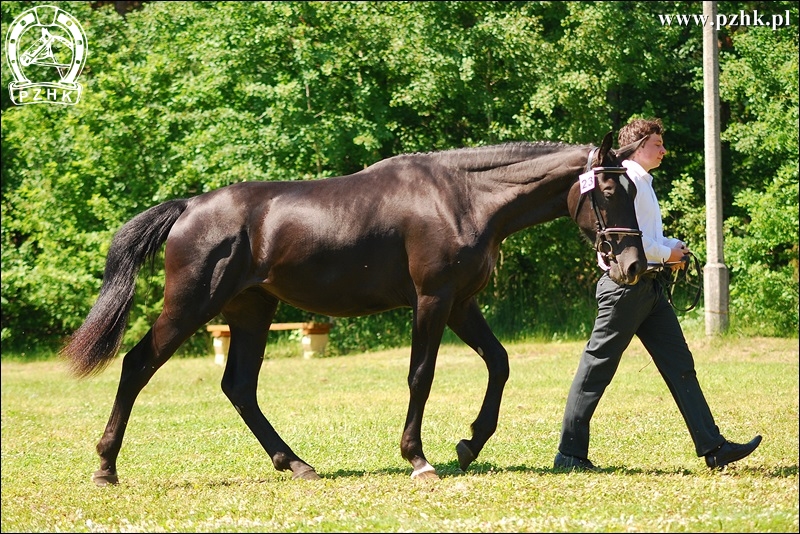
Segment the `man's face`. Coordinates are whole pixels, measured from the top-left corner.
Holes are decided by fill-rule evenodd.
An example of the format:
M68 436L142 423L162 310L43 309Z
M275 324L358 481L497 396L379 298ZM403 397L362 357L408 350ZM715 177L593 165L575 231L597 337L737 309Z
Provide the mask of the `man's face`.
M642 166L647 172L660 166L663 157L666 153L663 143L662 135L656 134L651 134L644 144L638 148L631 158Z

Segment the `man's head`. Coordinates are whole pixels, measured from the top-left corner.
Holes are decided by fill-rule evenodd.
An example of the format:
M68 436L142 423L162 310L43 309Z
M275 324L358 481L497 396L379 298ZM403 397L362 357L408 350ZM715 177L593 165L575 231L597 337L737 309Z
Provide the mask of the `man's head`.
M619 130L618 143L620 147L632 144L646 137L648 138L628 158L640 164L647 172L659 166L663 157L666 153L663 143L663 126L660 119L635 119Z

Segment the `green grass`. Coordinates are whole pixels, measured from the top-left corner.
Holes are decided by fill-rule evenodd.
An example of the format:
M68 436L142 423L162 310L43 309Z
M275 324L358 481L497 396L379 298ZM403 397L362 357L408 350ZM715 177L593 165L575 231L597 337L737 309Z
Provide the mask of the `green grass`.
M695 355L700 380L721 430L731 440L746 441L761 432L765 441L753 455L721 472L711 472L695 454L687 430L660 376L637 340L631 345L593 420L590 458L604 470L600 473L558 473L552 467L566 395L584 342L508 343L512 375L506 388L498 430L467 474L459 471L453 446L468 435L485 390L486 371L481 360L463 345L443 345L423 425L424 451L442 479L433 483L410 480L410 466L399 455L399 439L407 405L408 349L322 359L280 358L265 360L260 377L259 399L267 417L296 452L315 467L324 480L317 482L292 481L288 473L277 471L220 390L221 371L211 357L172 359L156 374L135 405L118 464L120 485L98 489L89 478L99 464L94 449L106 422L117 387L121 357L101 375L81 381L71 378L60 361L2 362L2 531L232 531L355 532L359 531L480 532L516 531L798 532L798 339L692 337L689 341Z

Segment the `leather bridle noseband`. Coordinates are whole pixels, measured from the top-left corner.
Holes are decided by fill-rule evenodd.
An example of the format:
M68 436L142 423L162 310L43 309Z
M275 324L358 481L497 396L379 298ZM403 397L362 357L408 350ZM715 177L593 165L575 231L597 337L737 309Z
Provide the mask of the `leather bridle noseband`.
M619 183L627 192L630 182L626 174L627 169L623 167L591 167L593 158L598 148L593 148L589 153L586 166L584 176L590 173L593 184L590 189L582 190L577 206L574 217L577 222L583 200L588 196L596 218L596 231L595 248L606 265L610 267L610 262L616 261L616 256L613 251L613 247L608 236L612 235L623 236L642 236L642 232L636 228L614 227L607 227L595 200L594 193L597 188L597 173L612 173L620 175Z

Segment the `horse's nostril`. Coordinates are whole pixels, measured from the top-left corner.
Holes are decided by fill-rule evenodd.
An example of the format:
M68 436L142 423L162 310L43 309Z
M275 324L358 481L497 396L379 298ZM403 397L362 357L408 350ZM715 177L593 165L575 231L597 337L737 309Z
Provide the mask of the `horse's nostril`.
M636 279L642 271L640 262L634 260L629 266L627 272L628 278L632 280Z

